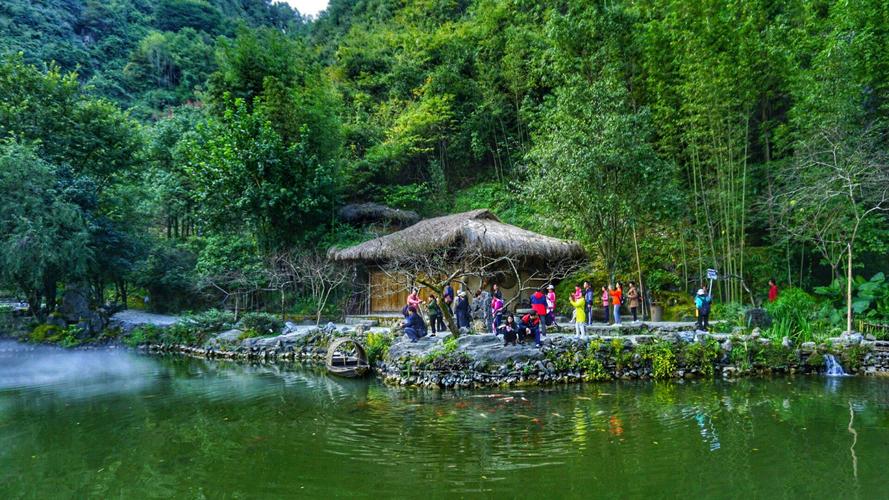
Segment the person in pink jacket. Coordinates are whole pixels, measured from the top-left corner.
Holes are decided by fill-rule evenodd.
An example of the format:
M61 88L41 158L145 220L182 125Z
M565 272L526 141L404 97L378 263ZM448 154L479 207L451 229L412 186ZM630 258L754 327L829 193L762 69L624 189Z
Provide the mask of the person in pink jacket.
M559 326L555 324L555 319L556 297L555 291L553 285L548 285L548 291L546 295L546 314L545 321L547 326L552 325Z
M491 303L491 307L493 322L492 320L493 328L493 333L496 335L503 318L504 301L500 298L495 295L492 299Z
M603 308L604 316L604 323L607 324L609 323L610 314L609 299L610 297L608 289L603 285L602 290L601 299Z

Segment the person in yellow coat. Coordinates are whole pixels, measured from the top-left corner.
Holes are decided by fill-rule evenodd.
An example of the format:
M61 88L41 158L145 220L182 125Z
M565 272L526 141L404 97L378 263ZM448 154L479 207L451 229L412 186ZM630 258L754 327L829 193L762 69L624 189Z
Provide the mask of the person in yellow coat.
M585 334L586 312L586 302L582 293L576 293L570 297L569 303L575 308L575 333L579 336Z

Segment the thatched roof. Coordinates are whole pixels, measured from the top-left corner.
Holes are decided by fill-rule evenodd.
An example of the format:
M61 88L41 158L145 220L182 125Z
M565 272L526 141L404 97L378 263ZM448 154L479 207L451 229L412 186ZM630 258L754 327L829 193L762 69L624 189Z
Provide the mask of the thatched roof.
M414 211L396 209L376 203L363 203L359 204L352 204L346 205L339 210L338 215L344 221L353 224L381 223L392 224L405 227L414 224L420 220L419 215Z
M545 236L502 222L486 208L467 212L423 220L408 228L344 249L332 249L329 253L330 258L340 261L384 262L446 249L479 251L484 255L492 257L510 255L516 258L555 261L585 258L585 253L578 243Z

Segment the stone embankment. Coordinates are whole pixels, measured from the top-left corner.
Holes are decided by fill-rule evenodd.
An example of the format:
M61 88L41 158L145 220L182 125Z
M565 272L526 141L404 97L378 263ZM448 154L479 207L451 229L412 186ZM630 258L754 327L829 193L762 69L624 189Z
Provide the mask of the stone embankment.
M731 378L756 375L824 372L831 355L851 374L889 374L889 343L855 335L838 337L819 344L807 343L795 346L786 338L779 342L761 337L756 329L751 335L695 333L687 330L688 324L636 324L619 328L609 327L591 328L586 336L558 333L549 335L540 350L531 344L503 346L501 338L488 334L463 335L455 339L449 333L424 337L414 344L389 329L358 326L297 327L291 323L282 335L241 339L239 329L220 333L201 346L179 345L145 345L140 348L150 353L178 353L210 359L233 359L266 362L322 362L333 339L348 336L368 346L368 333L375 333L374 343L385 343L374 366L376 374L386 383L396 385L450 388L548 384L619 379L656 379L706 377Z

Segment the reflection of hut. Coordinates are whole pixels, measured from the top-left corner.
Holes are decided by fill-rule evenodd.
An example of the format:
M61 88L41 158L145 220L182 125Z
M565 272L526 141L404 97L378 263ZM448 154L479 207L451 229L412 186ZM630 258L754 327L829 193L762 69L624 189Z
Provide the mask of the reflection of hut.
M384 233L387 228L404 228L412 225L420 220L419 215L414 211L396 209L375 203L363 203L359 204L351 204L343 206L338 213L340 220L352 225L361 226L369 226L383 230Z
M504 223L487 209L472 211L424 220L403 230L344 249L333 250L328 254L333 260L360 264L366 272L358 288L363 288L365 297L352 307L350 314L375 314L397 312L404 306L409 285L406 276L402 278L393 262L404 262L412 257L432 254L457 256L471 254L494 258L508 255L518 267L523 280L536 271L545 271L549 266L585 258L584 251L578 243L545 236ZM515 296L519 286L514 272L507 267L492 268L484 284L477 278L466 283L471 290L497 282L507 299Z

